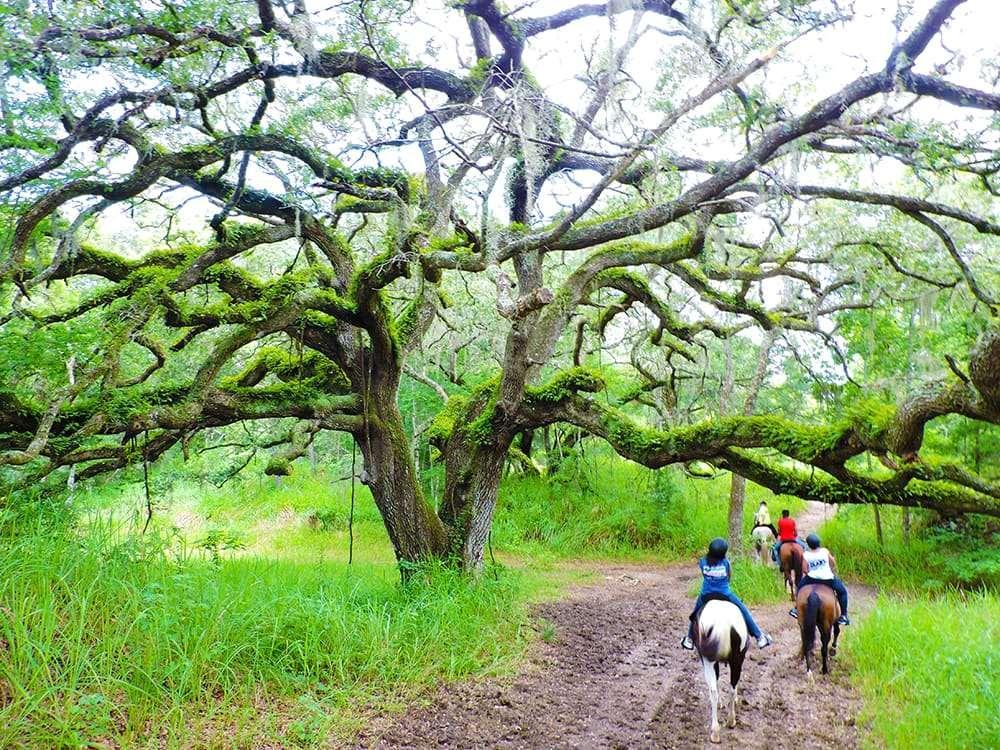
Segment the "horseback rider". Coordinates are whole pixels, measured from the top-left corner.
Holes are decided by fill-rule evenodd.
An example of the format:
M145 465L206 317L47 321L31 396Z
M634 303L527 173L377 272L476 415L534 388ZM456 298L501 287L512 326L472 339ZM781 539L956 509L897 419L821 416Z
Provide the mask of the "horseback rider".
M703 578L702 587L690 617L688 632L680 644L687 650L694 650L693 631L696 617L702 606L711 598L720 598L735 604L741 611L750 636L755 637L758 648L764 648L772 644L772 638L760 630L748 609L730 588L731 570L730 562L726 557L728 550L728 543L723 538L715 538L710 542L707 555L699 560L699 568Z
M790 513L788 509L783 509L778 524L777 539L772 547L772 560L778 562L780 555L780 549L783 544L787 542L793 542L797 543L805 550L806 546L798 537L798 533L795 520L790 517Z
M754 525L751 531L751 535L756 528L761 527L768 528L774 537L778 538L778 531L772 523L766 501L762 500L759 507L754 516Z
M816 533L808 534L806 541L809 548L803 553L803 576L799 584L798 589L810 584L824 584L833 588L839 601L841 612L840 618L836 621L838 625L849 625L850 621L847 614L848 606L848 593L846 587L840 578L836 576L836 560L827 548L821 546L820 539ZM791 616L798 618L798 612L794 607L790 612Z

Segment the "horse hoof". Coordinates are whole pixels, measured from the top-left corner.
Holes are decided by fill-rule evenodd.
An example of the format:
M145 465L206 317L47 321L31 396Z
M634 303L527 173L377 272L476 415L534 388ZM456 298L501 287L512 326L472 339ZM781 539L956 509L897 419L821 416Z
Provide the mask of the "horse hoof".
M815 676L813 671L808 669L807 673L807 677L810 682L815 682Z
M721 742L720 732L716 731L712 731L710 734L710 741L717 744Z

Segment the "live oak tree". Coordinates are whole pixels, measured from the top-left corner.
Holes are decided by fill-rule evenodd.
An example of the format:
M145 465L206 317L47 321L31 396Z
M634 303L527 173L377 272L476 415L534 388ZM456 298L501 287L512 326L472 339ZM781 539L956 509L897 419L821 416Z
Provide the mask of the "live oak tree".
M920 457L925 424L947 413L986 424L1000 424L996 195L998 93L990 90L990 60L981 60L979 87L952 82L962 62L939 37L963 0L940 0L921 15L900 15L897 39L879 38L878 59L839 86L817 64L825 40L866 28L840 2L615 0L536 14L534 2L505 8L493 0L407 6L387 0L334 3L192 0L171 3L14 1L0 11L0 249L5 357L0 394L0 460L16 484L38 483L71 470L81 479L156 458L207 430L258 420L279 420L269 473L284 474L320 431L350 432L360 450L368 483L400 562L443 556L474 570L481 565L506 457L536 429L563 423L608 442L620 455L653 468L679 463L724 468L778 492L838 503L878 503L1000 515L1000 486L961 463ZM723 340L811 341L819 363L856 370L835 327L844 316L945 287L956 290L979 343L916 394L894 404L858 398L839 418L819 425L753 412L708 419L680 410L677 394L721 349ZM424 496L397 396L404 375L446 394L456 391L432 366L461 385L426 431L446 469L441 497ZM470 386L454 371L455 352L470 345L496 361L496 374ZM69 362L16 344L59 336L75 341ZM159 227L154 249L106 230L115 223ZM959 10L988 26L991 3L981 0ZM608 393L608 378L628 370L632 385Z

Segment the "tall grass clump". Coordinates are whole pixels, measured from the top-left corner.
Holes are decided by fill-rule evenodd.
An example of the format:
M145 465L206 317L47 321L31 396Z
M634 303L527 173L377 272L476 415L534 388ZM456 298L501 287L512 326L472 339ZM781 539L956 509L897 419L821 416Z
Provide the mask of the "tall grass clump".
M746 604L758 604L778 602L787 598L780 575L773 567L760 565L748 560L737 560L733 565L731 587Z
M762 566L748 559L736 559L731 562L732 570L731 588L742 601L748 605L766 604L787 600L787 594L783 587L783 583L775 568ZM702 581L700 573L692 580L688 593L691 597L696 597L701 589ZM692 570L696 572L696 566L692 562Z
M876 609L855 626L856 630L844 643L866 703L861 718L869 725L875 746L895 748L1000 748L1000 723L997 712L1000 696L1000 597L989 592L966 594L956 592L934 598L882 596Z
M303 747L322 743L331 730L347 730L366 709L415 692L438 681L509 670L522 651L526 635L527 579L508 571L473 582L442 568L420 569L404 587L393 565L356 566L244 556L212 559L157 535L138 537L109 524L93 523L74 531L65 523L25 520L0 510L0 747L179 746L210 744L216 736L222 747L247 742Z

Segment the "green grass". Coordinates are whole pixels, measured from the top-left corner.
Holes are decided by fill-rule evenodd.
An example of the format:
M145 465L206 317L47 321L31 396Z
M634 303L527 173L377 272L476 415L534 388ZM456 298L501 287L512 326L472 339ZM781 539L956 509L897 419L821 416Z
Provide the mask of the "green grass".
M787 599L787 594L783 589L782 581L775 568L762 566L745 559L732 560L732 578L730 587L747 606L779 602ZM696 597L700 591L702 582L700 578L696 578L689 587L688 594L692 597ZM692 566L694 570L698 566Z
M731 587L747 605L779 602L787 598L780 575L775 568L762 566L747 560L735 560L732 567L733 572Z
M862 719L868 728L865 743L877 747L936 748L1000 747L997 708L1000 703L1000 558L994 521L970 516L959 523L931 525L935 517L914 510L909 542L902 538L902 509L882 507L883 545L878 544L871 507L843 507L820 531L824 543L835 553L841 575L861 579L878 586L883 593L872 612L858 620L844 644L853 667L853 677L864 698Z
M1000 748L1000 723L997 710L1000 705L1000 596L989 593L963 595L954 593L936 598L888 596L880 598L877 608L855 627L855 631L844 643L865 701L862 719L871 726L870 745L894 748Z
M180 474L154 488L155 513L150 532L141 540L134 532L145 507L140 484L109 483L80 489L68 511L60 499L43 512L0 511L0 747L63 747L105 742L131 747L321 746L331 737L346 737L372 712L401 705L437 682L513 670L531 637L558 638L551 625L530 623L529 602L557 591L568 574L559 561L570 559L686 560L693 568L712 536L725 536L730 477L695 479L675 470L650 471L590 446L583 457L568 458L552 477L508 476L501 485L492 542L499 556L529 570L498 570L473 583L439 567L423 570L414 585L402 587L381 520L366 487L355 486L354 566L347 567L350 486L339 469L299 472L280 481L254 476L217 487ZM923 528L927 520L917 512L910 545L901 542L898 511L884 508L885 548L876 544L870 507L843 508L821 531L844 573L908 595L884 598L849 640L874 744L893 747L955 746L971 735L983 746L997 745L995 734L987 737L983 695L997 703L996 669L998 556L993 527ZM784 599L776 571L736 557L732 588L751 606ZM796 515L804 504L748 484L745 530L760 499L768 499L773 518L786 506ZM958 587L995 591L971 596L953 592ZM950 717L946 727L931 727L935 715ZM962 627L990 636L970 641ZM425 477L440 486L440 470ZM950 592L941 599L927 599L927 593Z
M712 479L690 478L675 470L652 471L621 459L607 451L590 447L584 457L569 459L550 477L510 476L501 485L493 530L493 544L497 549L539 557L575 558L696 559L701 556L711 538L725 535L729 496L729 474ZM774 514L783 506L798 513L804 506L801 500L785 497L775 498L770 492L748 484L744 527L748 535L752 517L761 499L767 499Z
M526 603L535 587L525 575L509 571L473 583L443 569L423 570L412 585L400 586L394 565L359 565L349 569L341 563L226 556L216 564L158 534L142 540L96 522L74 535L63 524L15 523L8 512L0 547L0 747L72 747L108 741L129 747L158 746L161 733L170 748L194 744L312 746L355 726L365 711L399 700L439 681L509 671L520 657L529 632Z
M829 547L836 557L841 576L863 579L886 589L914 592L945 592L955 588L1000 590L1000 536L995 529L995 523L982 518L969 517L962 527L948 526L926 526L931 517L914 510L912 529L909 542L904 542L902 535L902 512L900 508L886 507L881 509L885 544L879 545L876 535L872 509L864 506L841 507L836 515L823 526L820 532L825 546Z
M154 493L154 514L151 526L164 534L177 536L195 550L216 548L222 551L248 556L254 555L302 562L347 561L351 484L322 470L316 472L302 471L278 481L269 477L249 475L219 488L210 483L181 479ZM87 487L74 498L74 506L84 519L93 518L104 524L110 519L123 527L141 525L145 517L145 499L141 485L110 484ZM394 562L392 548L368 488L358 483L355 488L354 561L391 566Z

